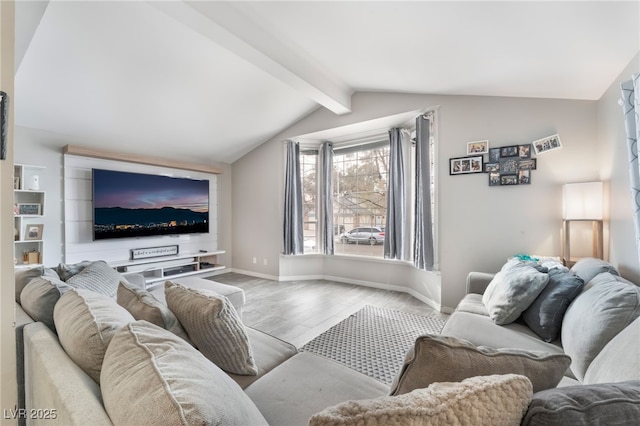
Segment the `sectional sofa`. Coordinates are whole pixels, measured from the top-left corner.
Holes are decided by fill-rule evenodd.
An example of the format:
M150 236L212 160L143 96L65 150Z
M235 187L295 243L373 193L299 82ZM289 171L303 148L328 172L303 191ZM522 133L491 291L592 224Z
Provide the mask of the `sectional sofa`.
M279 425L330 424L408 424L447 424L452 418L468 424L585 424L604 420L604 424L627 424L640 418L640 288L618 276L614 266L595 259L586 259L561 275L573 284L559 283L561 268L541 262L509 261L498 274L469 273L468 293L447 322L441 336L425 335L416 340L391 387L325 358L299 350L284 341L237 323L240 317L227 298L174 283L166 284L163 309L154 302L147 305L160 314L152 321L142 319L134 307L123 308L126 292L139 301L148 300L148 294L96 262L78 269L68 265L58 267L56 279L51 270L15 287L24 356L25 419L27 424L103 425L120 424L263 424ZM222 319L228 340L210 342L212 323L206 318ZM69 279L88 267L90 276L105 275L98 280L85 277L85 284L69 289ZM219 359L211 351L229 346L247 349L231 359ZM54 307L33 309L35 294L55 299ZM511 291L519 297L503 297Z

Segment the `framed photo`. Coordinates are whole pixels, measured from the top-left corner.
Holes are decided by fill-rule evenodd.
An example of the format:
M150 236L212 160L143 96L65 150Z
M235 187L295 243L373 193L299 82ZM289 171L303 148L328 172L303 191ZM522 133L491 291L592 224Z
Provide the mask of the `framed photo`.
M489 141L487 140L483 140L479 141L467 142L467 155L484 154L489 152Z
M484 169L485 173L498 172L500 171L500 163L498 162L493 162L491 163L485 163L484 165Z
M524 159L519 161L518 164L518 169L521 170L536 170L537 166L537 161L534 157L533 159Z
M483 155L477 155L475 156L453 158L450 159L450 175L454 175L476 173L481 173L484 171L483 166Z
M41 215L41 204L37 203L18 203L17 206L17 214L20 215Z
M42 240L43 230L43 224L29 224L25 225L25 232L24 239L27 240Z
M501 185L501 176L499 172L490 172L489 175L489 186L497 186Z
M501 175L500 179L501 177L500 185L518 185L518 176L516 175Z
M19 190L20 188L20 177L16 176L17 177L13 177L13 189L15 190Z
M531 144L526 144L524 145L519 145L519 157L522 159L527 159L531 158Z
M501 150L500 148L490 148L489 151L489 162L492 163L498 162L500 158L500 154Z
M518 170L518 184L530 184L531 182L531 170L529 169Z
M562 147L560 139L558 133L553 135L549 136L532 142L533 147L536 154L539 154L547 152L551 150L557 149Z
M514 157L519 155L519 146L518 145L514 145L510 146L500 147L500 156L503 157Z

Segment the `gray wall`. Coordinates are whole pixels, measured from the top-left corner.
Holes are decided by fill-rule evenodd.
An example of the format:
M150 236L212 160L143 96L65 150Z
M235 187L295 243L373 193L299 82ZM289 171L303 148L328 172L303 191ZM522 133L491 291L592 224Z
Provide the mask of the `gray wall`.
M321 108L314 112L233 164L234 269L276 277L287 274L292 269L290 257L282 259L283 272L271 258L281 252L284 152L282 140L299 135L439 105L439 134L437 159L439 168L439 194L441 281L410 273L390 277L393 285L414 289L446 307L454 307L463 295L466 275L472 270L497 271L507 258L517 252L560 256L561 201L561 185L566 182L596 180L600 177L598 153L597 121L598 103L591 101L460 96L441 96L380 93L356 93L353 98L353 112L339 117ZM538 156L538 169L532 173L532 185L508 187L488 187L486 174L455 176L448 175L448 158L465 155L467 141L489 139L492 147L526 143L559 132L564 147ZM372 271L383 271L388 267L382 262L316 262L310 270L328 276L348 276L350 281L376 283ZM389 280L388 274L379 274L385 282ZM267 266L259 260L264 257L268 259ZM258 264L252 264L253 257L258 257Z

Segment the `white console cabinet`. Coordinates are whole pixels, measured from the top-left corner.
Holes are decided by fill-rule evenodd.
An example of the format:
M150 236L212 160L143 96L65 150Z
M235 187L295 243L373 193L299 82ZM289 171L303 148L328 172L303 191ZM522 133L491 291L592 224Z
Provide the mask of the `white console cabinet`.
M223 251L203 251L192 253L182 253L170 256L148 258L132 260L109 262L112 267L125 276L135 274L140 274L144 276L147 288L163 284L165 280L181 277L217 271L224 269L226 267L218 263L217 256L226 253Z

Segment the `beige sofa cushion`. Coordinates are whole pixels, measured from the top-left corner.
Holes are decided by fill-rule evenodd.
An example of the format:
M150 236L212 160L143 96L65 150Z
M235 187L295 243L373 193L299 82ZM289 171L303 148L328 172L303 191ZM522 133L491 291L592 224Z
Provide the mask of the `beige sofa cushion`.
M71 289L67 284L60 280L55 278L44 276L32 278L22 291L20 297L20 302L23 309L30 317L36 321L40 321L47 325L52 331L56 332L53 314L55 305L63 293Z
M242 375L257 375L258 373L252 350L246 331L235 310L227 298L203 289L190 289L178 284L167 281L165 285L166 300L169 308L176 316L186 331L190 339L206 357L227 372Z
M611 339L595 358L589 366L585 374L584 380L584 384L590 384L614 382L618 382L632 380L640 380L640 317Z
M188 335L174 314L170 311L168 307L159 301L149 292L122 280L119 284L117 292L117 303L122 306L137 320L144 320L170 331L182 338L189 341Z
M267 425L266 421L253 403L235 382L184 340L165 330L145 321L136 321L129 324L116 333L105 355L101 378L101 389L106 410L115 425Z
M60 297L54 308L54 320L60 342L69 357L93 379L100 384L100 373L105 352L113 336L118 329L134 320L130 313L117 304L115 300L101 294L82 289L68 291Z
M326 409L312 416L309 422L310 426L360 425L364 426L385 425L448 425L453 424L518 426L526 411L532 396L532 385L526 377L517 375L494 375L489 376L468 378L461 382L447 383L435 383L424 389L417 389L409 393L397 396L387 396L368 400L348 401Z
M477 346L466 340L438 335L424 335L417 338L414 347L408 351L403 365L391 386L391 395L399 395L420 388L424 388L435 382L459 381L476 375L519 374L528 377L531 381L534 392L554 387L560 382L571 361L567 355L515 349L495 349L483 346Z
M21 302L20 297L22 291L27 284L34 278L43 276L49 278L60 279L57 273L52 269L41 266L30 268L15 268L15 301L19 303Z

